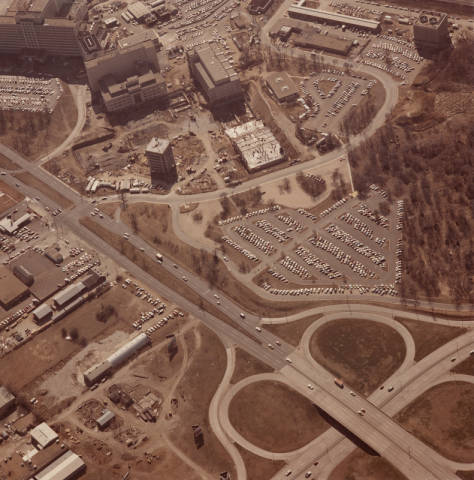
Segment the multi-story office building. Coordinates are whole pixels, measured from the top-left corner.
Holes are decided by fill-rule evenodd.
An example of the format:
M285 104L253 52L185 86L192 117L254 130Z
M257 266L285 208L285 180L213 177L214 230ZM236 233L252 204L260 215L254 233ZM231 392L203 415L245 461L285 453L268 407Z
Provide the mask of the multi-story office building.
M226 104L241 99L243 95L239 78L233 67L225 58L226 55L215 42L209 42L189 51L187 55L190 69L192 76L199 85L204 95L210 106L214 106Z
M151 176L152 180L170 179L176 176L176 167L171 145L169 141L165 139L154 137L147 146L145 151L145 155L149 163Z
M448 24L448 18L446 14L442 14L426 13L422 13L414 24L413 29L415 45L421 49L438 50L447 47L450 43Z
M85 62L86 70L90 87L93 92L100 92L107 111L111 112L125 109L135 106L139 106L147 102L164 97L167 93L166 83L159 71L159 64L154 42L150 39L140 43L135 43L130 46L120 48L106 54Z
M77 37L76 25L74 21L61 18L55 18L63 7L72 2L69 0L2 0L7 2L0 7L0 53L13 54L51 55L60 56L81 56L82 52Z

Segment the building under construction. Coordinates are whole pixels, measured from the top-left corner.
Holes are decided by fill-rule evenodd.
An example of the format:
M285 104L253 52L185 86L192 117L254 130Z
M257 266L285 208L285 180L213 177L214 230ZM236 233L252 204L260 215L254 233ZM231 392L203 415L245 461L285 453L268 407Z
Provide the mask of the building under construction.
M226 130L225 133L230 139L235 149L239 154L242 161L249 172L260 170L276 164L284 160L284 152L278 141L269 128L264 125L262 121L258 120L253 120Z

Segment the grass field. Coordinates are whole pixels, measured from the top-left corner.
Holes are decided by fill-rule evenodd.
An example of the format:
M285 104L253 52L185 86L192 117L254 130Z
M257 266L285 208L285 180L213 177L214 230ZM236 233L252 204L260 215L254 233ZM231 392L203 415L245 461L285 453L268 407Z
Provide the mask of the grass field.
M395 418L404 428L431 446L444 456L450 459L461 462L474 462L474 450L473 446L474 432L474 384L459 382L448 382L435 386L427 391L400 412Z
M414 340L416 349L415 354L415 361L420 360L440 347L454 338L466 332L466 329L458 327L454 327L443 325L435 325L435 324L395 317L395 319L404 325L410 332Z
M0 196L0 214L2 214L22 200L24 196L14 188L4 182L0 180L0 194L4 194Z
M74 100L68 85L61 83L64 91L55 109L51 115L45 112L4 111L0 113L2 116L5 129L0 134L0 142L5 144L17 151L26 158L32 160L36 160L62 143L67 137L74 127L77 120L77 111Z
M314 359L334 374L342 378L351 388L367 396L372 392L402 364L406 350L402 337L394 330L386 325L371 321L356 319L342 319L326 323L316 330L310 341L310 350Z
M454 368L453 367L452 372L457 373L469 375L474 375L474 355L472 355L459 364Z
M172 441L190 458L216 478L220 472L229 471L234 478L235 474L231 459L214 434L210 426L208 414L210 403L224 374L226 367L226 353L223 345L215 334L204 326L200 326L199 329L201 341L191 359L190 366L180 381L176 390L176 396L180 404L175 415L175 422L169 436ZM198 425L202 428L204 436L204 444L201 448L197 449L194 443L192 425Z
M317 410L309 400L294 390L282 383L273 381L262 381L248 385L238 392L230 403L229 414L230 421L236 430L246 439L258 447L274 452L286 452L301 448L329 428L329 424L321 417Z
M41 181L31 174L27 172L22 172L15 175L20 181L31 187L36 189L57 203L61 208L65 209L70 207L74 204L68 199L45 183Z
M351 454L332 471L328 480L406 480L406 477L382 457L369 455L359 448Z
M0 155L0 168L2 169L9 170L13 170L18 168L18 165L13 162L8 158L1 154Z
M264 328L279 337L286 342L294 346L298 345L303 335L307 328L317 320L322 317L322 314L318 314L299 320L287 323L281 324L265 324Z
M274 370L259 360L240 348L236 348L236 356L235 367L233 375L230 382L234 384L243 379L256 374L273 372Z
M280 460L271 460L260 457L250 452L239 445L235 444L245 464L248 479L269 480L280 470L285 466L285 462Z

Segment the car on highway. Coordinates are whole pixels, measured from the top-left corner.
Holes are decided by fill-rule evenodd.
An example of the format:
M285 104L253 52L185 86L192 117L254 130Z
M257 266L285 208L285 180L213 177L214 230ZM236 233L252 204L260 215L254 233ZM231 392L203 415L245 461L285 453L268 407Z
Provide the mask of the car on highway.
M3 176L7 175L7 173L5 172L1 172L2 177Z
M287 363L292 364L292 362L291 358L287 357L286 360Z
M182 276L182 280L185 282L189 281L188 280L186 276Z
M140 251L143 252L145 251L144 247L140 247Z
M314 390L314 386L311 384L309 384L307 385L308 389L313 390Z
M270 343L268 343L267 347L268 345L268 349L269 347L272 351L274 348L274 346Z
M388 389L388 392L392 392L394 389L393 385L392 387L391 385Z
M275 341L276 345L281 346L281 342L278 340Z
M288 477L289 476L293 473L292 472L291 470L288 470L285 475L286 476Z
M307 471L305 474L305 478L310 478L312 474L312 473L311 471Z
M261 332L262 331L261 327L257 326L256 328L255 326L256 331Z
M240 312L240 316L243 320L245 318L245 314L242 312Z

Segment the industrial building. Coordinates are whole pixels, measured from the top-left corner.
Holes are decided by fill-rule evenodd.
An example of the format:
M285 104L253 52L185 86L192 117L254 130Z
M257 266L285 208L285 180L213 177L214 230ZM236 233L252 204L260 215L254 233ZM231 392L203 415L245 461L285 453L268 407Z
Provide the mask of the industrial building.
M0 306L6 310L11 308L29 295L29 289L19 279L14 276L12 272L2 265L0 265Z
M29 287L34 283L34 277L30 271L22 265L18 265L14 266L13 271L14 275L19 279L26 285Z
M145 151L145 155L149 163L152 182L158 181L163 178L168 179L172 177L176 177L176 167L170 140L154 137L148 144Z
M192 76L200 87L206 99L210 106L220 106L234 102L243 99L243 94L239 77L229 62L225 59L226 53L222 51L216 42L208 42L197 47L187 52L189 65Z
M51 308L48 304L42 304L33 311L33 317L35 322L40 325L51 319L53 312Z
M123 48L132 47L136 46L148 41L151 41L157 51L161 49L161 43L159 39L158 33L154 30L146 30L118 40L118 44L119 48Z
M77 283L70 285L53 297L54 306L58 309L61 309L81 295L86 289L85 285L81 282L77 282Z
M439 50L445 48L450 45L450 40L448 24L448 17L446 14L422 13L416 21L413 26L414 41L417 48L424 50Z
M69 450L49 465L34 476L34 480L71 480L75 478L86 469L86 465L78 455Z
M115 414L111 411L107 409L106 409L101 416L97 419L96 420L97 425L100 431L106 428L107 428L115 417Z
M295 101L299 97L299 93L297 88L295 84L291 78L287 73L282 71L283 72L274 72L267 76L266 81L267 86L278 102L282 103Z
M121 48L85 62L85 65L90 87L93 92L100 92L107 111L112 112L140 105L166 96L167 92L166 83L159 72L159 65L154 40L146 40L146 41Z
M1 219L0 224L0 231L7 234L12 235L23 226L31 221L32 217L31 213L26 213L15 220L9 215Z
M145 19L145 17L151 13L150 8L142 2L138 1L128 6L127 12L136 20L136 21L141 22Z
M53 443L58 439L58 435L47 423L43 422L30 431L31 440L33 445L39 450L43 449L47 447Z
M347 40L341 39L331 36L324 35L316 32L310 32L306 30L303 33L297 34L292 37L295 46L315 50L320 50L340 55L347 56L353 44L351 40Z
M82 51L77 36L76 23L72 20L57 17L60 11L66 4L70 4L71 0L2 0L8 5L0 16L0 53L9 54L51 55L58 56L82 56Z
M296 5L293 5L288 8L289 17L303 20L320 23L338 25L344 25L347 27L352 27L369 31L373 33L376 33L380 31L380 22L375 20L356 17L317 9L304 6L306 1L307 0L299 0Z
M0 386L0 420L6 416L11 412L15 405L16 400L14 395L4 386Z
M235 150L239 153L242 161L250 173L276 164L284 160L284 153L279 143L269 128L265 127L262 121L258 120L253 120L229 129L225 130L226 135L230 138Z
M85 385L91 386L98 382L103 378L110 373L113 368L116 368L124 363L135 354L143 348L150 344L150 339L144 332L135 337L130 341L121 347L103 362L92 367L83 374Z

